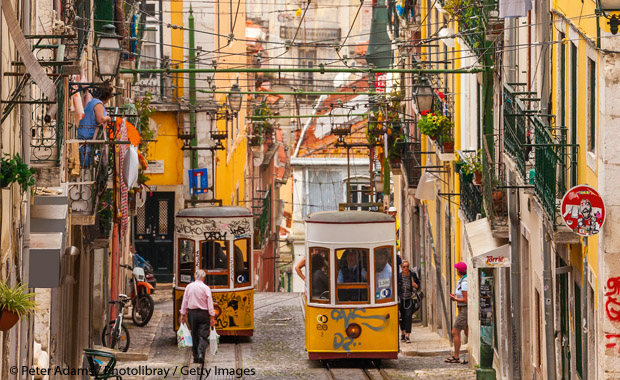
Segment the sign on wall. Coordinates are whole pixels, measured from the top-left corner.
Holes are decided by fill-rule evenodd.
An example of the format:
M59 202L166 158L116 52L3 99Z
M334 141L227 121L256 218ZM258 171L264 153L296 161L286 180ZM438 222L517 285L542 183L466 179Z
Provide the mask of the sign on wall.
M566 193L562 199L560 212L563 220L567 227L577 234L585 237L597 234L603 226L605 219L605 206L603 200L595 189L586 185L579 185L572 188Z
M208 188L208 169L194 169L192 170L188 170L188 179L190 194L202 194L207 192Z

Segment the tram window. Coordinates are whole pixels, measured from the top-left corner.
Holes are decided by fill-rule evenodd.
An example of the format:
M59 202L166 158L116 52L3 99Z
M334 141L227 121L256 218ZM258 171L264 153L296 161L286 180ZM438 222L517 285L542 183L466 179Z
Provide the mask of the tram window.
M192 278L194 274L195 256L195 243L193 240L183 239L179 239L178 253L179 271L179 279L180 283L188 283L192 282Z
M246 239L238 239L234 241L234 277L235 287L246 286L250 284L250 261L251 257L250 252L250 239L244 238Z
M385 246L383 247L374 248L375 280L375 297L378 302L385 302L393 299L394 295L393 282L393 270L392 266L393 260L393 246Z
M362 302L368 302L368 291L369 293L367 271L369 250L360 248L349 248L336 250L336 257L339 261L336 287L337 293L337 303Z
M310 265L311 281L310 285L312 292L311 300L318 302L329 302L330 297L329 294L330 285L329 278L330 269L329 262L329 249L320 247L312 247L310 250Z
M226 241L203 241L201 244L201 268L206 271L205 283L210 286L223 287L228 287L229 282L228 263L228 245Z

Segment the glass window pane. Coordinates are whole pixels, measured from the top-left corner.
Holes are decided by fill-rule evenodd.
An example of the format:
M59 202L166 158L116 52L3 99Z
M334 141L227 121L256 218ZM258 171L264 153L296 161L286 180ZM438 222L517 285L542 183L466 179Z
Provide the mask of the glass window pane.
M205 270L207 277L206 275L205 283L210 286L228 287L228 245L226 241L203 241L201 244L201 267Z
M179 241L178 253L179 265L179 282L187 284L191 282L194 274L195 256L195 243L193 240L181 239Z
M310 248L310 267L309 267L311 275L310 285L312 290L312 295L311 300L316 301L329 301L330 297L329 292L330 287L329 278L330 269L329 262L329 249L320 247Z
M392 271L393 250L393 246L375 248L374 253L375 275L375 290L376 300L388 300L393 298L393 269Z
M349 248L336 250L336 258L338 261L337 284L337 302L368 302L368 279L367 274L369 250L361 248Z
M234 241L234 260L235 286L242 286L249 285L250 281L250 251L249 247L250 243L250 239L247 238L243 239L239 239Z

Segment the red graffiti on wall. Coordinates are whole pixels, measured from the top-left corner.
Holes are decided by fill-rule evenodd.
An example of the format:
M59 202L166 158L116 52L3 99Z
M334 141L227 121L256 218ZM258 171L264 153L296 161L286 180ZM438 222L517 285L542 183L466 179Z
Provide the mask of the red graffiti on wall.
M607 317L612 321L620 321L620 277L613 277L608 279L607 284L607 291L605 294L606 299L605 306Z

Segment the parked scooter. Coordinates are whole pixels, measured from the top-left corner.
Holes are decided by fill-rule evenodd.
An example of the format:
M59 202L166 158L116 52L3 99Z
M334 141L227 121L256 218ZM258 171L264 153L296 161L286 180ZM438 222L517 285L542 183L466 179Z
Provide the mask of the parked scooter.
M130 281L130 298L133 306L132 311L132 319L135 325L142 327L146 325L150 320L154 311L154 301L150 295L153 290L153 286L146 282L144 269L137 267L132 267L128 265L120 265L123 267L133 272Z
M134 267L139 267L143 268L145 273L146 281L154 287L151 293L155 292L157 282L154 276L154 271L152 265L136 252L133 253L134 263Z

